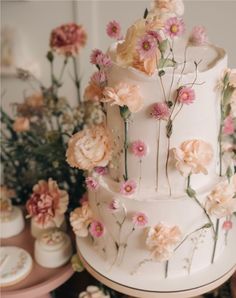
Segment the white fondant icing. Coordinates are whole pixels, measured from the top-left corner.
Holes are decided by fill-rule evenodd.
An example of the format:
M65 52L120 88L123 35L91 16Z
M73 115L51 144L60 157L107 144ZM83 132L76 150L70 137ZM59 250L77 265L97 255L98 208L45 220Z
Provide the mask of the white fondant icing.
M24 228L25 224L23 216L22 210L18 207L13 206L11 211L9 212L3 212L5 211L0 212L0 237L3 238L7 238L15 236L22 232Z

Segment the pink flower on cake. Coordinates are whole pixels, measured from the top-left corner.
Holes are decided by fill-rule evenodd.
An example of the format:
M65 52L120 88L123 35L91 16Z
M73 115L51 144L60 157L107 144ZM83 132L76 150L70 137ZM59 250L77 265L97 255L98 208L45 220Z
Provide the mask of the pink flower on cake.
M182 176L186 177L191 174L195 174L202 173L206 175L208 172L206 168L211 162L213 157L213 150L210 144L200 140L190 140L182 143L179 148L175 148L171 149L171 153L172 153L176 168L180 172Z
M29 131L30 127L30 122L28 118L24 117L17 117L14 123L13 124L13 130L16 132L22 132Z
M147 147L145 143L142 141L138 140L133 142L132 141L130 148L131 152L136 156L140 158L145 157L147 153Z
M234 198L236 191L236 175L235 175L230 179L230 183L226 180L221 182L217 184L210 194L208 195L205 208L206 208L207 213L214 216L219 219L226 216L232 215L236 210L236 199Z
M190 45L197 46L202 46L207 44L208 42L208 38L205 27L203 26L195 26L192 31L188 41Z
M98 71L94 73L93 74L90 79L93 82L97 85L99 86L100 85L104 85L107 81L106 73L103 71Z
M179 88L177 92L178 92L177 100L178 102L184 104L188 104L186 105L193 103L195 99L195 93L194 89L193 89L189 87L182 87L180 88Z
M120 193L127 196L132 195L134 193L135 193L137 186L136 182L133 180L128 180L126 181L121 184Z
M223 222L222 228L226 231L228 231L232 229L233 225L232 221L231 220L227 220Z
M93 220L90 225L89 230L90 234L95 238L99 238L103 236L105 232L105 228L102 222L95 220Z
M227 135L235 134L234 133L234 121L231 115L229 115L224 121L223 133Z
M88 202L84 202L82 206L77 208L70 213L70 222L74 232L77 236L82 237L87 237L88 235L89 226L91 223L93 219L92 218L92 212L91 210Z
M150 228L148 234L146 241L146 244L148 248L151 252L153 259L159 262L169 260L173 253L176 246L180 241L182 237L182 233L178 226L174 226L170 227L161 223L155 226Z
M107 54L104 54L101 50L97 49L93 50L90 56L90 63L98 66L99 68L106 69L112 66L112 62L110 58Z
M157 43L156 40L152 35L148 34L146 34L138 40L137 44L136 49L141 59L144 60L148 58L156 57L155 56L156 51L157 47Z
M114 199L114 200L111 201L109 205L108 203L108 208L111 212L115 212L119 210L120 208L120 202L119 201Z
M175 17L171 17L173 18L169 18L165 23L165 27L164 25L165 31L165 33L171 38L178 37L182 35L184 33L185 29L185 25L183 19L182 19Z
M103 176L107 174L108 172L108 168L106 167L95 167L94 170L97 174Z
M145 227L148 223L148 218L146 214L142 212L138 212L134 214L132 218L132 221L135 227Z
M89 189L87 190L93 191L97 191L99 188L99 184L97 180L92 177L87 177L85 180L87 188Z
M182 0L155 0L153 10L154 8L154 13L158 15L160 14L162 15L175 13L174 14L181 16L184 14L184 5Z
M72 136L68 144L68 148L66 154L67 161L70 165L70 166L85 170L91 170L96 167L100 166L105 167L109 162L111 158L112 152L112 143L110 134L107 129L104 125L92 125L94 126L87 127Z
M97 57L102 54L104 53L102 51L98 49L94 49L91 54L90 57L90 63L96 65L98 65L97 61Z
M168 120L168 119L170 115L170 110L167 104L163 102L159 102L152 105L150 116L154 118L154 119L161 120Z
M157 43L161 43L163 39L162 38L161 36L158 32L151 30L146 33L151 36L155 39Z
M50 178L48 181L40 180L33 188L33 192L26 204L26 208L28 212L29 216L35 219L37 223L44 227L52 223L59 227L63 220L63 216L67 209L69 198L67 192L58 188L57 182Z
M108 102L112 105L116 104L123 107L123 106L127 106L132 113L138 112L143 106L143 99L141 95L140 94L139 86L121 82L117 85L113 87L105 87L103 93L104 98L101 100L104 102Z
M121 37L121 27L119 23L116 21L114 20L112 21L107 24L106 31L108 36L114 39L119 40Z
M50 39L50 47L55 51L60 54L67 56L74 56L74 55L79 53L80 49L85 46L87 39L87 35L83 27L74 23L69 23L71 24L66 24L59 27L58 27L52 31Z

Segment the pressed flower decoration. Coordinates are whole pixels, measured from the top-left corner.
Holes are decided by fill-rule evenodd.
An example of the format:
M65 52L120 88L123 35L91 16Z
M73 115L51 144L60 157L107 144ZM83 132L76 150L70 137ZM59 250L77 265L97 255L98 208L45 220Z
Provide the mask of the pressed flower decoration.
M101 222L97 220L93 220L90 225L89 230L90 234L95 238L99 238L103 236L105 232L105 228L102 222Z
M118 40L122 38L121 33L121 27L119 23L117 21L113 20L114 21L110 21L107 25L106 29L107 35L111 38L116 39L114 40Z
M87 177L85 180L86 184L88 190L93 191L97 191L99 188L99 184L97 180L95 178L91 177Z
M132 217L132 221L134 225L134 227L142 227L142 228L146 226L147 226L148 222L148 218L146 214L142 212L139 212L135 213Z
M165 32L170 38L178 37L182 35L183 35L184 31L185 31L185 27L183 19L175 17L171 17L173 18L169 18L165 23L165 28L164 26Z
M133 180L128 180L124 182L121 185L120 189L120 193L126 196L129 196L135 193L137 186L136 182Z

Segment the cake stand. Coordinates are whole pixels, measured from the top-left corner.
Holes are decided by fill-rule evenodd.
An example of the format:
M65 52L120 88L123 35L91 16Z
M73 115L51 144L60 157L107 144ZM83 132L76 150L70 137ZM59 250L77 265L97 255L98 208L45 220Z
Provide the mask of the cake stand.
M29 275L25 279L20 282L8 287L1 288L1 297L6 298L47 298L51 297L49 293L53 290L58 287L69 279L74 273L70 263L58 268L50 269L42 267L35 262L33 264L33 268ZM29 252L33 258L34 246L34 239L31 235L30 230L30 225L28 222L23 232L16 236L6 239L1 240L1 246L17 246L22 248Z
M88 241L81 240L77 242L78 253L84 266L88 271L92 275L101 282L111 288L128 295L143 298L170 298L174 297L185 298L193 297L210 291L218 287L228 279L229 279L236 269L236 220L234 220L233 229L228 238L228 243L222 255L216 259L215 263L209 266L205 269L184 277L169 279L155 279L155 275L153 278L144 280L144 278L138 274L132 276L116 267L109 271L105 270L104 261L94 250Z

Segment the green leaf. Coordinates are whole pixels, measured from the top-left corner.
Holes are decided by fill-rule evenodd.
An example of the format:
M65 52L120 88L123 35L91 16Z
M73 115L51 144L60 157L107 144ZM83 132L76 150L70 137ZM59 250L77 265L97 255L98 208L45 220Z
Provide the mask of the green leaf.
M159 61L158 67L161 68L169 67L173 67L177 64L176 63L174 60L170 59L161 58Z
M159 71L158 75L160 76L158 77L161 77L165 75L165 71L164 70L160 70L162 71Z
M126 120L130 117L131 113L129 110L130 109L126 106L122 106L124 107L120 107L120 114L123 119Z
M166 39L162 41L159 45L159 49L162 55L163 57L164 55L168 45L168 40Z
M196 195L195 189L194 191L191 187L188 187L186 191L187 195L191 198L194 198Z
M229 73L227 72L224 77L223 80L224 86L226 86L229 82Z
M52 52L50 51L49 50L46 56L49 62L53 62L54 58L54 56Z
M166 134L168 138L170 138L172 134L173 130L173 124L171 119L170 118L166 126Z
M211 228L212 226L212 224L210 223L205 224L202 228Z

